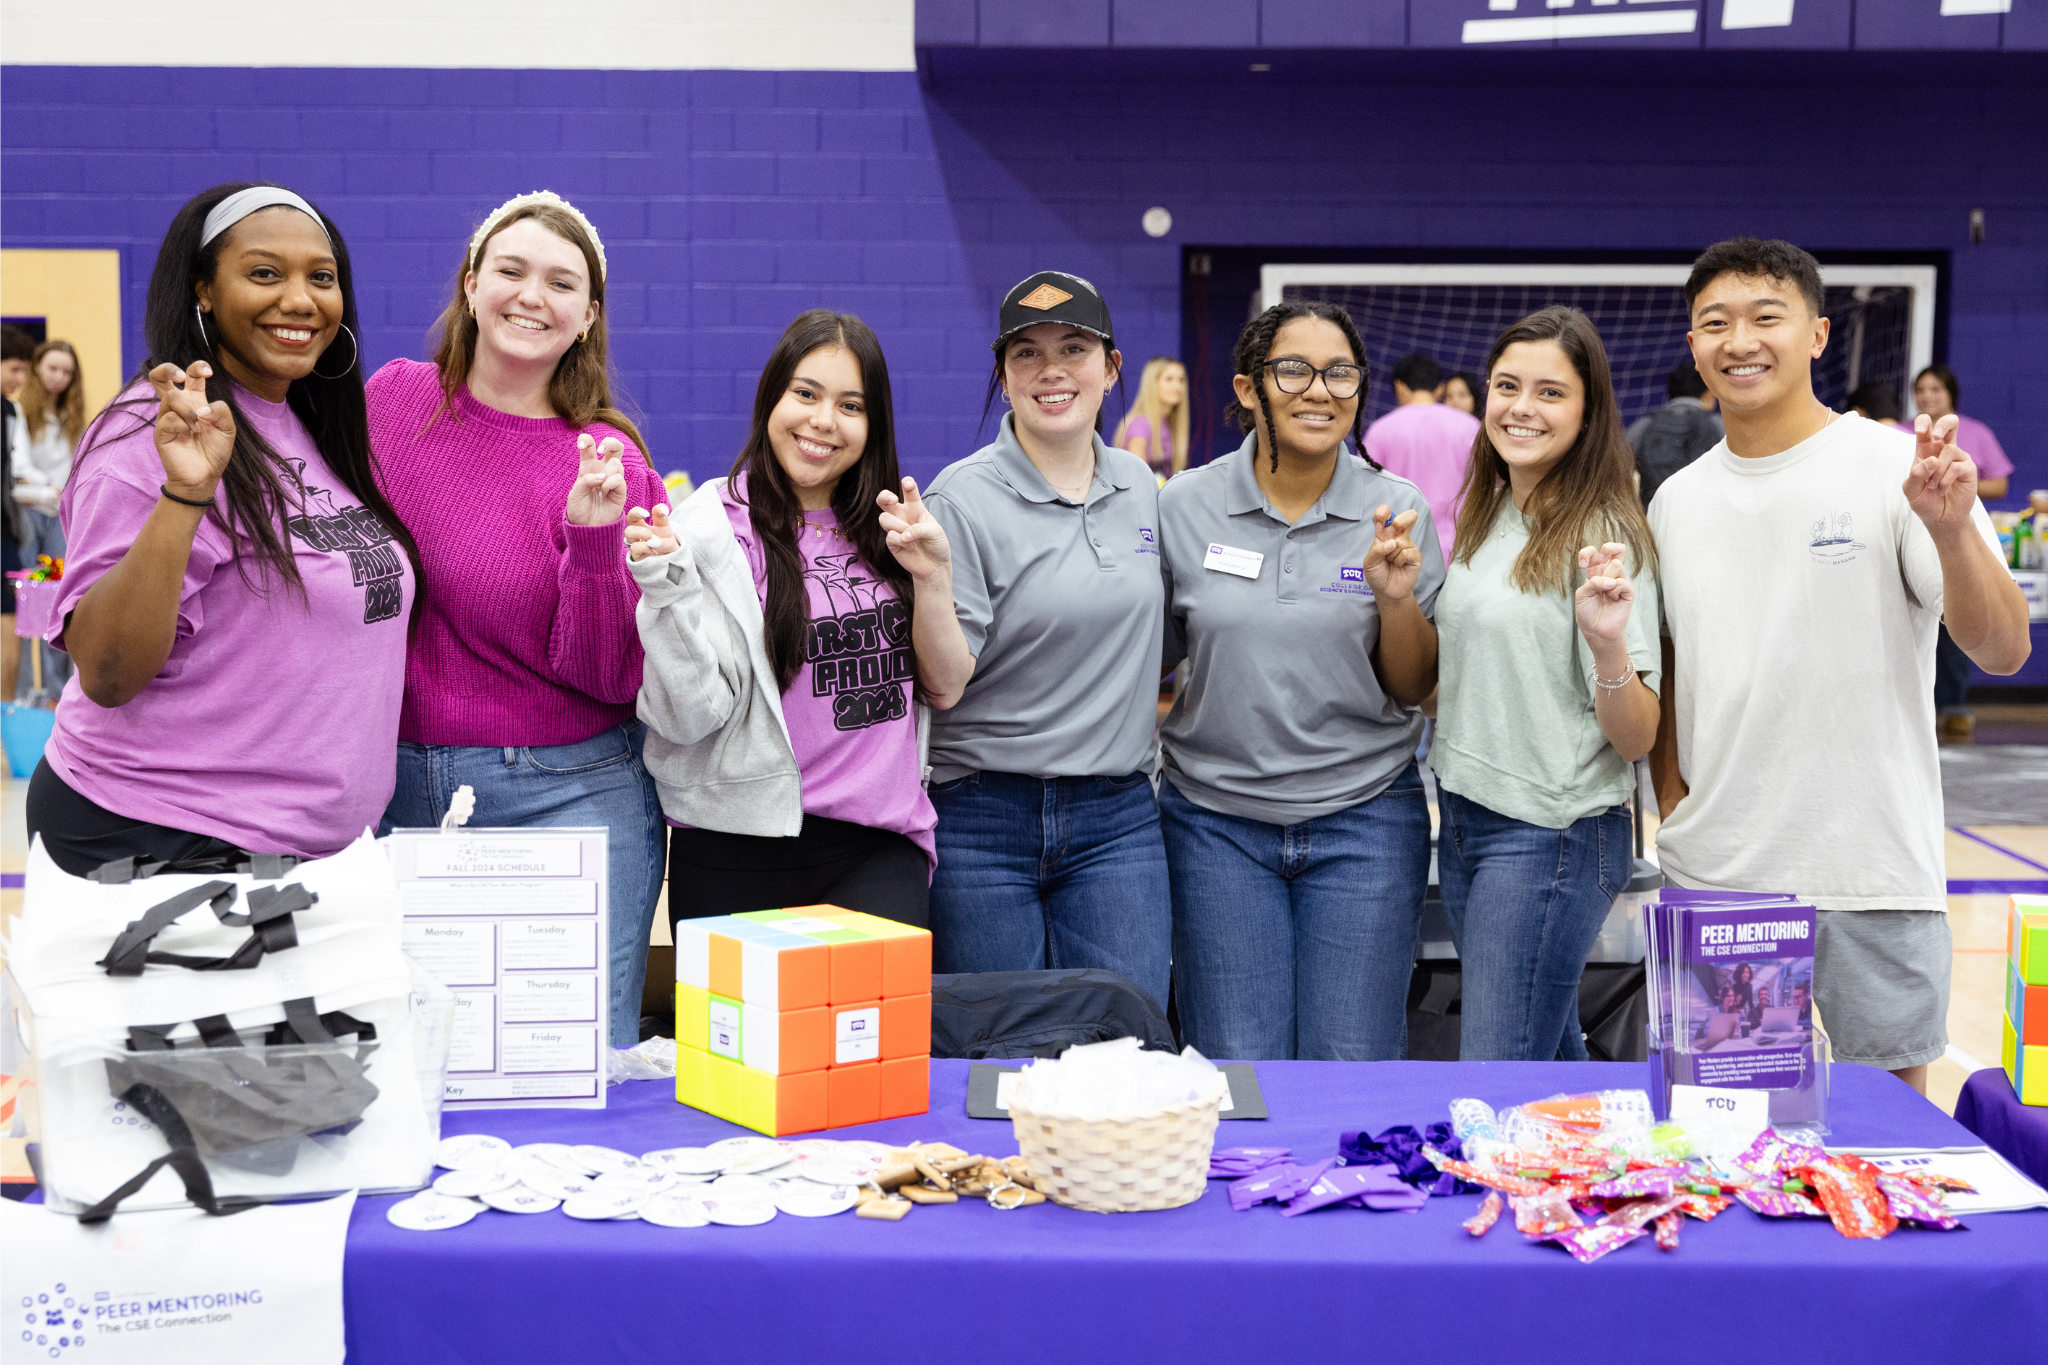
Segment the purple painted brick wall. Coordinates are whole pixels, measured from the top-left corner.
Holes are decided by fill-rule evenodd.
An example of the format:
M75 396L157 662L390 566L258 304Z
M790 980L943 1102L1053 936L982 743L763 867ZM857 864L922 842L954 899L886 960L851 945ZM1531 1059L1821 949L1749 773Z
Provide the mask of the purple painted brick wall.
M1182 244L1230 245L1690 250L1740 230L1782 235L1824 249L1953 251L1948 357L1965 381L1969 411L1993 425L2021 467L2016 489L2048 484L2048 129L2048 104L2021 84L1855 79L1716 87L1642 72L1631 53L1567 82L1533 74L1451 85L1438 74L1393 80L1188 79L1129 53L1115 81L1077 87L1040 77L919 84L915 75L858 73L8 69L0 95L0 239L9 247L118 247L123 251L130 367L141 358L136 325L159 234L186 195L223 179L263 175L315 196L347 232L357 263L369 359L420 354L476 219L508 194L546 186L573 197L600 224L611 252L615 355L662 466L721 473L740 440L759 364L788 318L811 305L851 309L875 325L891 357L907 469L924 477L974 448L995 302L1012 282L1049 264L1083 273L1105 289L1131 360L1178 348ZM1174 233L1155 242L1138 224L1153 203L1173 210ZM1968 210L1986 208L1988 244L1968 245Z

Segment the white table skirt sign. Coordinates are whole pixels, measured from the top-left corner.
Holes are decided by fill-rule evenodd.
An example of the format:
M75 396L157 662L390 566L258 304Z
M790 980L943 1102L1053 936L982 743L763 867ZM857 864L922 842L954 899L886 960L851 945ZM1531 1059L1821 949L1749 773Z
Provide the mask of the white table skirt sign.
M352 1192L318 1202L263 1206L227 1217L211 1217L194 1209L119 1214L108 1222L90 1227L38 1205L0 1201L0 1323L0 1365L80 1361L109 1365L217 1365L238 1361L288 1361L295 1365L330 1365L344 1359L343 1266L346 1233L355 1196Z

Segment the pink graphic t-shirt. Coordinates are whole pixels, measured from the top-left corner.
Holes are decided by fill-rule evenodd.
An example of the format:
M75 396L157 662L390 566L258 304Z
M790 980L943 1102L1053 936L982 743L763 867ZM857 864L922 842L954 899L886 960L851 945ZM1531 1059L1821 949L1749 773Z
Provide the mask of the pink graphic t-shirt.
M797 538L810 600L805 663L782 697L783 714L800 774L804 813L901 833L918 845L935 866L935 811L923 787L913 701L915 665L911 648L911 605L866 567L832 511L806 512ZM742 478L722 484L719 495L764 604L766 592L765 556L754 529Z
M407 556L326 465L310 434L290 407L235 390L241 415L297 473L305 498L285 519L286 540L304 585L303 597L272 577L265 592L258 567L209 513L195 534L178 605L174 644L162 670L126 705L105 709L86 696L76 673L65 686L45 756L58 777L93 802L119 815L226 840L246 850L330 856L378 822L394 788L397 736L414 576ZM62 626L90 588L121 560L157 502L165 475L152 438L153 405L113 411L89 434L60 504L70 549L51 636L62 647Z

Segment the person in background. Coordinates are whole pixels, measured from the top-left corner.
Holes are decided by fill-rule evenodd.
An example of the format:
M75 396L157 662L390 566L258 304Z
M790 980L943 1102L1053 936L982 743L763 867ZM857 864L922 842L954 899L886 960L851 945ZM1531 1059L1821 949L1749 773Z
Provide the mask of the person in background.
M1442 827L1437 849L1442 898L1464 972L1461 1060L1586 1060L1576 1000L1594 940L1632 873L1634 762L1648 752L1658 724L1656 552L1635 490L1605 349L1593 324L1577 309L1549 306L1505 330L1488 356L1488 408L1462 501L1458 548L1435 604L1441 654L1436 736L1428 758L1438 780Z
M1240 449L1173 480L1159 493L1162 559L1167 585L1164 668L1187 662L1190 677L1162 729L1163 779L1159 793L1174 906L1173 975L1184 1039L1207 1055L1237 1059L1397 1060L1406 1052L1405 1005L1430 857L1430 818L1414 753L1422 723L1416 708L1436 685L1437 641L1431 610L1445 571L1425 495L1352 451L1367 375L1364 346L1347 312L1329 303L1279 303L1246 326L1236 345L1233 420L1248 434Z
M1448 406L1482 420L1484 416L1484 383L1477 375L1470 372L1455 372L1444 381L1442 401Z
M1667 404L1638 419L1627 428L1626 441L1633 452L1640 503L1646 508L1664 482L1724 438L1723 422L1714 414L1715 400L1691 359L1677 363L1667 378Z
M437 324L434 361L393 360L369 380L370 425L385 487L421 547L421 602L406 665L404 708L396 738L397 780L381 828L436 826L460 784L474 788L476 827L607 826L609 1022L614 1047L637 1043L644 970L666 849L659 799L641 758L644 727L635 715L643 662L633 614L639 595L627 566L624 513L629 504L652 507L663 493L636 427L617 407L608 357L605 255L594 225L576 208L547 192L516 196L490 213L467 243L448 304Z
M671 824L670 921L823 902L926 928L936 818L923 784L927 705L943 709L957 700L974 666L955 615L948 537L897 465L891 389L881 345L860 318L819 309L798 315L771 352L757 386L751 432L728 477L705 483L669 518L664 507L632 509L627 532L647 666L638 709L650 726L647 755Z
M1900 424L1902 409L1897 393L1889 386L1876 382L1869 382L1858 386L1847 395L1845 405L1849 410L1866 419L1886 424Z
M1386 472L1416 485L1427 499L1445 563L1453 552L1458 500L1480 424L1476 416L1440 402L1444 384L1441 367L1427 356L1412 353L1395 364L1392 380L1397 406L1365 428L1363 450Z
M2013 466L1991 430L1982 421L1959 415L1959 382L1952 369L1940 363L1925 367L1914 379L1913 392L1917 411L1934 421L1953 416L1956 422L1955 445L1969 452L1979 471L1977 490L1981 501L1995 501L2006 495ZM1974 738L1974 715L1969 705L1971 666L1968 656L1957 646L1944 623L1937 638L1935 692L1937 736L1944 743L1971 743Z
M1100 434L1101 410L1121 371L1109 310L1092 284L1064 272L1041 270L1012 287L999 309L987 405L1000 394L1008 406L993 443L943 470L928 490L932 514L945 526L955 556L954 595L973 674L959 705L934 718L931 758L939 860L931 894L935 960L941 973L1090 968L1123 974L1166 1008L1171 958L1171 896L1153 778L1164 590L1158 570L1158 484L1136 455L1106 445Z
M326 857L361 837L390 799L416 561L412 541L382 492L366 422L350 256L335 224L290 189L262 183L219 185L191 199L171 221L151 277L143 322L145 368L87 430L60 502L71 545L51 636L76 664L27 795L26 824L60 869L77 876L124 858L231 863L240 851ZM390 563L388 575L366 582L366 561Z
M35 568L43 555L59 561L66 552L57 503L88 417L76 352L68 342L53 339L36 348L30 373L15 397L27 439L24 453L11 464L21 533L19 552L24 567ZM54 698L71 672L69 656L40 641L28 646L41 652L42 689Z
M1147 461L1159 483L1186 468L1188 455L1188 428L1187 377L1185 367L1173 357L1159 356L1148 361L1141 375L1138 394L1110 446L1128 451Z
M21 569L20 545L21 517L13 495L14 467L27 443L15 397L31 371L36 344L28 332L11 324L0 324L0 438L4 438L5 464L0 470L0 537L4 537L4 551L0 551L0 571L11 572ZM0 701L11 702L16 694L20 651L14 644L15 585L12 578L0 578Z
M1656 851L1671 884L1696 890L1795 887L1818 908L1814 981L1837 1061L1883 1067L1925 1092L1927 1065L1945 1052L1953 942L1947 921L1942 792L1931 705L1935 625L1945 620L1971 658L1992 673L2013 674L2029 657L2027 602L2003 563L1991 523L1975 497L1975 465L1954 442L1955 418L1919 419L1914 436L1830 410L1813 394L1812 366L1830 339L1818 263L1790 242L1737 238L1711 245L1695 262L1685 287L1692 354L1727 419L1726 441L1672 477L1650 508L1667 638L1659 731L1651 758L1661 816Z

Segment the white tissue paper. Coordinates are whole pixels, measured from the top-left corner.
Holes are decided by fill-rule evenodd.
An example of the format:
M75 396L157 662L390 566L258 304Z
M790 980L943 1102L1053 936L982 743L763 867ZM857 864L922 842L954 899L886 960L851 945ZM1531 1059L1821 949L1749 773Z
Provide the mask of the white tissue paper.
M1186 1103L1219 1102L1229 1087L1225 1074L1190 1046L1178 1054L1143 1050L1137 1038L1127 1038L1070 1047L1057 1059L1039 1059L1024 1068L1010 1105L1036 1114L1092 1121L1138 1118Z

